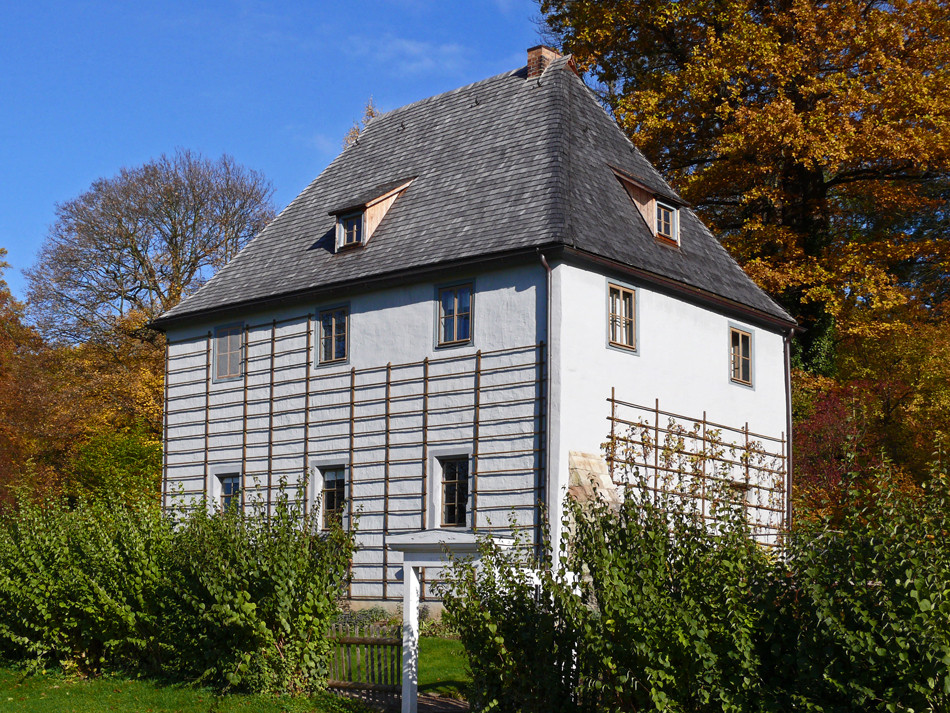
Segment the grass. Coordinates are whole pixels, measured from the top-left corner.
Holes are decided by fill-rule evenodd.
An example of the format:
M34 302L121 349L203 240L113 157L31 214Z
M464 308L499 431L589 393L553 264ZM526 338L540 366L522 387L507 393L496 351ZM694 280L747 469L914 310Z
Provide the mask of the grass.
M360 704L327 693L304 699L243 695L217 696L209 691L180 685L167 686L144 680L132 680L110 676L94 679L82 679L47 673L27 676L15 669L0 667L0 712L13 711L20 713L107 713L130 712L165 713L363 713L368 710Z
M147 680L133 680L112 676L88 679L54 673L27 675L17 669L0 666L0 713L8 711L20 713L111 713L128 712L163 713L365 713L368 709L357 702L343 699L328 693L300 699L236 694L220 696L206 689L198 689L185 685L163 685ZM419 692L462 698L471 679L462 645L458 640L423 636L420 640Z
M466 688L471 682L466 658L461 642L456 639L429 637L420 637L419 679L419 693L446 695L455 698L464 697Z

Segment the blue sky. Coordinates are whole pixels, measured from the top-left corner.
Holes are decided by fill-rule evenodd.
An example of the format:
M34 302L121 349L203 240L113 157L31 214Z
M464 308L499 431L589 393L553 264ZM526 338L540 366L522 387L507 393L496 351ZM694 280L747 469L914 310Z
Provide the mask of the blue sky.
M279 209L291 201L340 151L343 134L361 114L370 95L383 111L523 65L526 48L539 42L536 3L532 0L410 0L274 2L264 0L63 2L4 2L0 11L0 246L8 249L6 280L20 298L26 287L20 271L31 265L54 217L54 205L80 195L95 180L182 146L214 158L226 152L246 166L262 171L273 183Z

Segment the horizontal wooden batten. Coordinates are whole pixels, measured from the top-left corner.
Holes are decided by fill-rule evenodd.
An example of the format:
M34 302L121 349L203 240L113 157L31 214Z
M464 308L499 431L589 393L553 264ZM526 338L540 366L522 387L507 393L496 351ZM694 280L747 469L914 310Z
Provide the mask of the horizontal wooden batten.
M282 482L290 501L310 509L324 468L344 468L347 494L346 523L358 522L360 547L353 559L352 598L362 600L395 599L401 591L396 575L402 561L386 552L384 542L389 533L413 531L437 518L440 504L429 501L440 493L438 457L469 457L471 467L468 524L486 532L510 533L512 528L534 531L537 539L538 483L543 462L545 394L543 343L407 362L325 370L313 368L307 344L313 345L311 318L245 325L245 369L237 382L213 383L207 373L208 349L196 352L190 342L181 345L187 357L177 362L171 353L167 403L166 496L170 507L189 507L189 499L208 493L220 472L241 471L243 505L249 511L272 512ZM513 524L507 524L506 512L514 517ZM195 472L196 459L203 467Z

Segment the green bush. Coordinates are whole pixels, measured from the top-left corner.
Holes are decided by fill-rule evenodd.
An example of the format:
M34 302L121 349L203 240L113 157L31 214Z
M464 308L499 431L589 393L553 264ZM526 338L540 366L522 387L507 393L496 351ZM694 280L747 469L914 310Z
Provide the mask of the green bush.
M91 672L109 669L171 676L218 687L259 692L300 692L321 689L325 681L328 644L325 635L346 577L354 540L339 528L323 532L281 491L268 518L251 512L213 512L203 504L173 520L152 503L102 500L20 502L0 514L0 645L7 656L17 660L58 663Z
M468 697L474 710L558 712L576 710L573 691L578 681L573 666L573 652L579 638L564 607L567 600L565 582L553 578L550 569L534 572L528 543L519 535L513 548L506 550L498 548L490 538L479 538L480 562L456 561L447 571L442 593L444 606L443 618L458 634L467 653L472 676Z
M302 513L302 508L281 492L270 517L246 515L236 509L210 514L206 508L193 511L175 532L175 548L169 554L171 588L169 626L175 644L175 668L192 678L218 686L233 686L258 692L301 692L319 689L326 680L329 645L326 634L331 621L336 615L353 548L352 536L338 527L321 533L316 517Z
M63 500L52 499L40 503L24 501L0 514L0 640L7 655L16 659L66 661L90 672L106 665L156 668L162 660L162 636L163 599L167 596L166 559L173 535L170 525L154 505L139 503L118 507L104 501L88 501L70 509Z
M752 710L762 682L757 677L756 633L763 610L754 585L770 568L767 556L752 542L739 513L723 510L717 534L712 536L688 504L669 499L637 498L638 489L630 489L619 507L602 502L568 504L564 530L573 533L561 552L561 568L528 573L528 550L517 548L504 552L484 541L481 564L457 563L449 576L445 594L446 611L469 653L476 709L515 711L690 710Z
M790 537L786 563L776 578L774 619L783 623L784 631L769 643L777 650L775 677L785 674L783 688L802 708L817 707L823 710L870 710L893 711L950 710L950 485L946 473L935 472L922 491L900 489L884 466L867 479L851 477L846 492L849 503L842 522L816 521Z
M950 490L946 475L937 473L924 494L896 488L885 469L858 480L872 483L873 493L853 491L854 506L843 525L817 522L789 537L785 547L768 549L754 543L739 509L720 508L715 528L706 525L689 503L669 497L646 498L630 487L620 505L568 503L564 531L571 533L556 567L538 566L524 547L503 551L483 540L480 563L456 562L448 573L444 595L447 615L466 648L473 676L472 699L474 710L527 711L946 711L950 705Z

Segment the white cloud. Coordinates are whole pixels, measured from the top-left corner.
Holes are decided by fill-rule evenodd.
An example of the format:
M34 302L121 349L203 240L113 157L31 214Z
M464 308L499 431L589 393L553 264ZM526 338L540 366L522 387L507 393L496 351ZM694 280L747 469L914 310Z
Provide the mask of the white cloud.
M508 14L517 7L524 3L519 0L493 0L496 7L504 14Z
M343 146L342 137L333 138L323 133L315 133L305 138L305 143L310 147L317 150L319 153L334 156L340 152Z
M403 38L391 35L373 36L350 36L345 43L345 50L355 57L367 59L375 64L382 65L393 74L406 75L418 75L427 74L450 75L460 73L469 62L470 49L456 43L444 43L440 44Z

